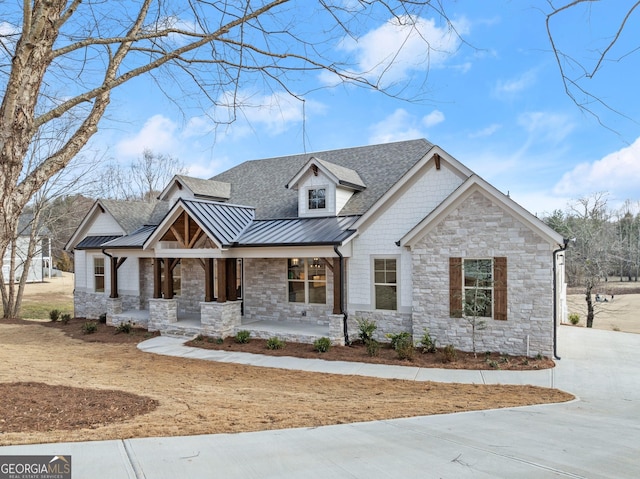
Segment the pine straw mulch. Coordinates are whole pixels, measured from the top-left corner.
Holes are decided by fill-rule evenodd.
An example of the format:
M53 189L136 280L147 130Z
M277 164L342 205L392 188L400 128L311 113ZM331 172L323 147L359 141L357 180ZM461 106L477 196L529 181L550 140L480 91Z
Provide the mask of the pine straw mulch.
M322 353L315 351L312 344L293 343L287 342L283 349L267 349L267 340L252 337L248 343L239 343L232 337L221 340L216 338L204 337L199 337L185 344L189 346L207 349L243 352L276 356L290 356L304 358L322 359L332 361L351 361L428 368L463 369L486 370L490 369L511 370L532 370L552 368L556 365L550 358L542 357L533 358L524 356L514 356L485 352L475 354L456 350L453 357L445 353L444 348L438 348L435 353L423 353L420 348L416 347L412 359L399 359L396 351L391 348L389 343L381 343L376 356L370 356L361 341L355 341L349 346L333 346L327 351Z

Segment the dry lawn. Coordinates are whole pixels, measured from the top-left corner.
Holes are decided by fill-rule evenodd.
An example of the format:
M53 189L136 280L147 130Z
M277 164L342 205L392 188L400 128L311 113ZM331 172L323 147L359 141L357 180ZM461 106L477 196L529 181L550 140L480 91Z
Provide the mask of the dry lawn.
M610 282L599 284L598 289L593 291L593 299L595 307L595 315L593 327L597 329L611 330L634 333L640 333L640 294L638 294L640 283L632 282ZM568 313L577 313L581 316L579 326L585 326L587 309L584 294L567 294ZM607 296L608 302L595 302L596 292ZM571 292L575 292L577 288L573 288ZM611 301L611 294L615 295Z
M428 383L299 372L160 356L143 353L136 348L136 343L149 335L143 333L113 336L113 331L102 331L94 335L72 337L59 328L52 328L33 322L0 322L0 445L240 432L283 428L306 427L566 401L573 396L557 390L524 386L494 386ZM25 301L36 306L39 301L68 300L73 283L71 276L27 286Z
M8 324L0 322L0 383L4 383L0 413L0 445L17 444L235 432L325 425L566 401L573 397L558 390L532 387L468 385L417 382L299 372L160 356L140 352L133 343L92 343L68 337L63 331L38 324ZM96 400L102 393L122 392L156 400L157 407L146 414L127 419L107 419L114 413L97 401L93 408L83 408L90 417L80 422L78 396L71 391L51 396L49 400L58 409L42 411L25 400L23 394L12 394L11 383L34 382L60 387L89 388L97 391ZM50 425L26 431L7 420L11 417ZM111 396L111 404L129 409L128 398ZM79 424L70 428L64 425L67 417Z

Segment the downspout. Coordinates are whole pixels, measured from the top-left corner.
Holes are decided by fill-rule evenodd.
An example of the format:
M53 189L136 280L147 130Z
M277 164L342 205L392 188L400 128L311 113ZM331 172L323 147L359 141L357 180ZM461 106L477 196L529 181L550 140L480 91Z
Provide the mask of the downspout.
M113 299L114 298L118 298L118 296L117 291L111 291L109 297L109 298ZM103 255L104 255L110 258L111 261L113 258L113 256L108 253L107 253L105 248L103 248L102 251ZM111 271L111 274L117 274L117 268L115 271ZM112 260L111 262L110 260L110 267L113 263Z
M343 314L343 332L345 340L345 345L350 345L350 342L348 334L348 314L346 310L345 302L346 294L345 270L344 263L344 257L340 252L337 243L334 247L334 251L339 258L340 268L340 290L341 294L340 309L341 314Z
M562 358L557 355L557 326L558 328L557 319L557 272L556 274L557 266L557 252L565 251L567 247L570 240L565 238L563 241L564 244L559 248L553 251L552 256L553 254L553 318L554 322L553 335L553 353L554 359L559 360Z

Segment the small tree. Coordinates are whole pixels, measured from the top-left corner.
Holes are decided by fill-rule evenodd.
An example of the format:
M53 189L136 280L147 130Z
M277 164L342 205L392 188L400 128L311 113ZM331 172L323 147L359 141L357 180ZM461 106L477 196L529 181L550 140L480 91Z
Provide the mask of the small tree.
M491 289L493 281L493 265L491 260L483 259L476 260L466 260L464 263L464 280L465 282L463 304L463 318L471 325L472 331L472 351L475 357L477 357L476 344L476 332L486 329L487 325L485 318L491 316L493 297L492 299Z

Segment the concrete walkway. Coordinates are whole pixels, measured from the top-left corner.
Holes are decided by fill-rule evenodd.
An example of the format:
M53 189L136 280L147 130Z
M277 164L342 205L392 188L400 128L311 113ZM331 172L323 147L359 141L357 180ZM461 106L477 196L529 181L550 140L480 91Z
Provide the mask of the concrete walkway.
M316 428L184 437L134 439L130 440L0 447L0 454L72 454L74 478L340 478L634 478L640 476L640 335L578 328L562 327L559 332L559 354L563 357L554 370L522 372L440 370L344 363L196 350L184 347L171 338L156 338L141 345L141 349L155 353L255 365L407 379L481 383L508 383L553 386L573 393L580 399L570 403L443 415Z

